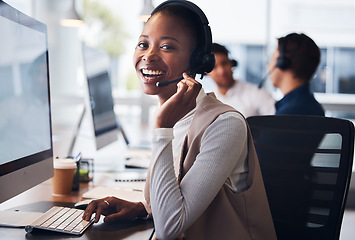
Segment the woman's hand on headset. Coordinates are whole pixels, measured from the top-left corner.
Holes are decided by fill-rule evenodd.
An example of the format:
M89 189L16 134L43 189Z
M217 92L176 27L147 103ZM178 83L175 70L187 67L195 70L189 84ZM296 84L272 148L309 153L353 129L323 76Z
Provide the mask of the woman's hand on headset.
M173 95L163 104L161 106L158 110L156 120L156 128L172 128L176 123L178 121L189 112L196 107L196 99L199 93L202 86L200 83L193 78L188 76L185 72L183 75L184 79L180 81L177 85L177 92Z

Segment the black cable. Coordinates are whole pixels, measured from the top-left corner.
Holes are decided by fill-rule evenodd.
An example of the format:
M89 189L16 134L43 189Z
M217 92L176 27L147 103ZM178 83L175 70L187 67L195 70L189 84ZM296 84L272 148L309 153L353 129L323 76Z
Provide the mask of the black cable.
M149 238L149 240L152 240L155 232L155 228L153 228L153 230Z

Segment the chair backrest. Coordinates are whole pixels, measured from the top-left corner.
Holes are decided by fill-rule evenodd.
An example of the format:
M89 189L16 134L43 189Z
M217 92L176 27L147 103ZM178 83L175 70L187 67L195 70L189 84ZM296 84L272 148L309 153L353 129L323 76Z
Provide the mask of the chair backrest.
M247 118L253 137L260 164L268 199L277 235L279 240L286 239L339 239L340 230L348 192L352 170L354 145L354 125L348 120L326 117L287 115L275 115L271 116L257 116Z

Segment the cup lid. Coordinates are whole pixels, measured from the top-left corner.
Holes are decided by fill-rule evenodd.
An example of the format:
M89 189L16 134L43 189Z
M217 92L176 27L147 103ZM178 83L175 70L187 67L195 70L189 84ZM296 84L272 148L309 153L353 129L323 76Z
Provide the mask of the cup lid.
M54 159L53 166L54 168L61 169L71 169L76 168L76 164L74 160L72 159Z

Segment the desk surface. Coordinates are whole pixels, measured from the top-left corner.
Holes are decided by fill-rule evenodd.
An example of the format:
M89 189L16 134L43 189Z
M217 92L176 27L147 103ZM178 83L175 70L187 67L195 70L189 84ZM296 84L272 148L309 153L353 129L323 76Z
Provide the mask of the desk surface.
M152 221L145 221L143 220L119 222L111 224L106 224L101 221L97 224L93 224L90 228L85 231L83 235L79 237L60 233L44 231L38 231L33 233L27 234L23 228L14 228L0 227L0 239L9 239L13 240L22 239L73 239L91 239L89 240L102 239L108 240L111 239L140 239L148 239L152 231L153 224ZM96 186L97 184L109 186L114 183L114 175L95 173L94 178L94 182L86 183L80 183L80 190L73 192L67 196L52 196L51 185L50 180L46 181L27 191L1 204L0 205L0 210L14 210L25 211L44 212L54 205L72 207L77 202L81 200L82 194Z

